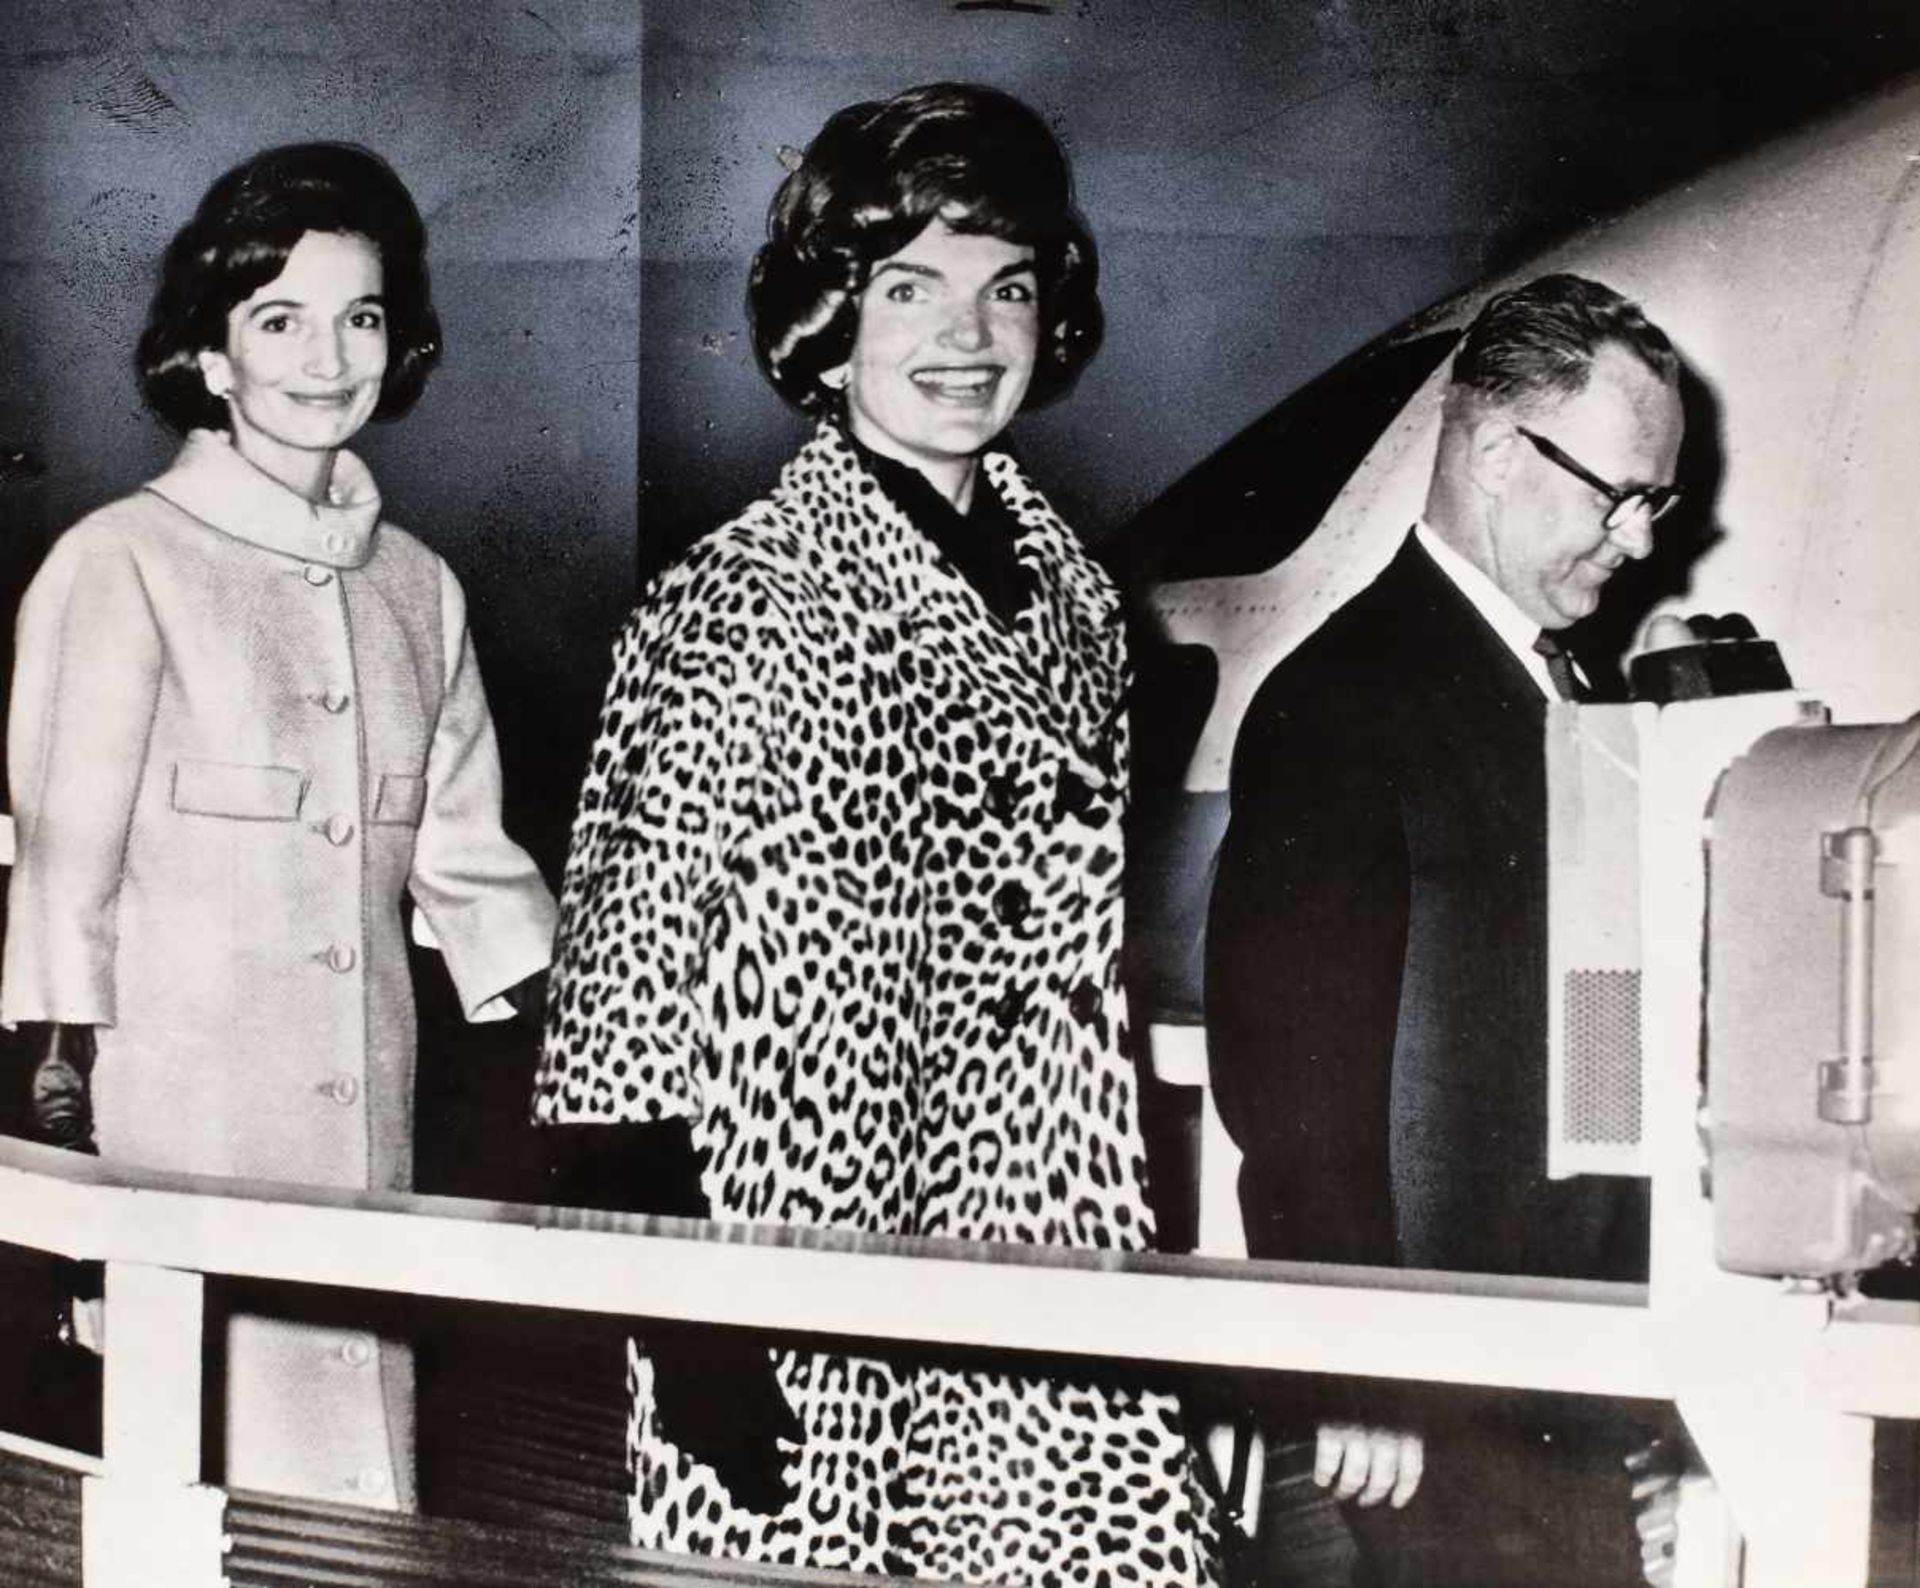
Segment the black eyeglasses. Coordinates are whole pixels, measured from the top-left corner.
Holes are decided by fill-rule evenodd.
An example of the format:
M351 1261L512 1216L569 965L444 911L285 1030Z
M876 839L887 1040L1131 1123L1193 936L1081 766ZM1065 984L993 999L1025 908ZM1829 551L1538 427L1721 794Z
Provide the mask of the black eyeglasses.
M1516 429L1546 458L1600 494L1611 504L1603 521L1604 528L1611 533L1638 513L1645 512L1650 526L1666 515L1680 499L1681 491L1675 486L1637 486L1624 489L1613 485L1587 468L1554 443L1524 426L1516 425Z

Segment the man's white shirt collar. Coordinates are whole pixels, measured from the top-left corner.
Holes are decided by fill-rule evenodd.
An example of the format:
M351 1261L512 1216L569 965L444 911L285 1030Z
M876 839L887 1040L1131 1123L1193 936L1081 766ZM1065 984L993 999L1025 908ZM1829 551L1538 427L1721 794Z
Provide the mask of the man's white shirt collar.
M1541 625L1528 617L1484 572L1440 537L1422 518L1413 526L1416 538L1442 572L1451 580L1527 671L1547 699L1560 698L1543 659L1533 647L1542 631Z

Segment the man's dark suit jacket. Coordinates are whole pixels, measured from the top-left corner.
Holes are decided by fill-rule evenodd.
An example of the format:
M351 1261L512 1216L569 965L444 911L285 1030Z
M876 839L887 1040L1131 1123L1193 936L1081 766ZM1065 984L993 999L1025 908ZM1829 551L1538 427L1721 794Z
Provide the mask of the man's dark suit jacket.
M1625 1279L1645 1277L1646 1203L1641 1182L1597 1177L1551 1182L1545 1176L1547 970L1544 701L1531 676L1411 535L1387 570L1278 666L1255 696L1240 732L1232 769L1231 812L1209 915L1206 1008L1213 1083L1222 1119L1244 1154L1240 1194L1250 1256L1464 1271Z

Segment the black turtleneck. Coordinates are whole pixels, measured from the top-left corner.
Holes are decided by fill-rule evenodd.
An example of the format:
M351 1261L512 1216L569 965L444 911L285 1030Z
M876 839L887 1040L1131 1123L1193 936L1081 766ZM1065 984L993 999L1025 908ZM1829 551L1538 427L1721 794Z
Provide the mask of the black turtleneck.
M993 487L983 467L977 471L969 511L963 516L917 469L876 453L843 431L852 449L874 476L889 499L973 589L1001 625L1010 627L1032 594L1032 577L1015 552L1018 523Z

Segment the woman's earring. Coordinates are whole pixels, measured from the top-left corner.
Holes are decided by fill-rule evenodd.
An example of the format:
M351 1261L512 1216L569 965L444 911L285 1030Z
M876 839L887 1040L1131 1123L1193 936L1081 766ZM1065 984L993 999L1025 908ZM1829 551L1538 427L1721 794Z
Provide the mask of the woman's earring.
M849 380L849 368L844 364L823 371L818 378L822 385L836 391L845 391Z

